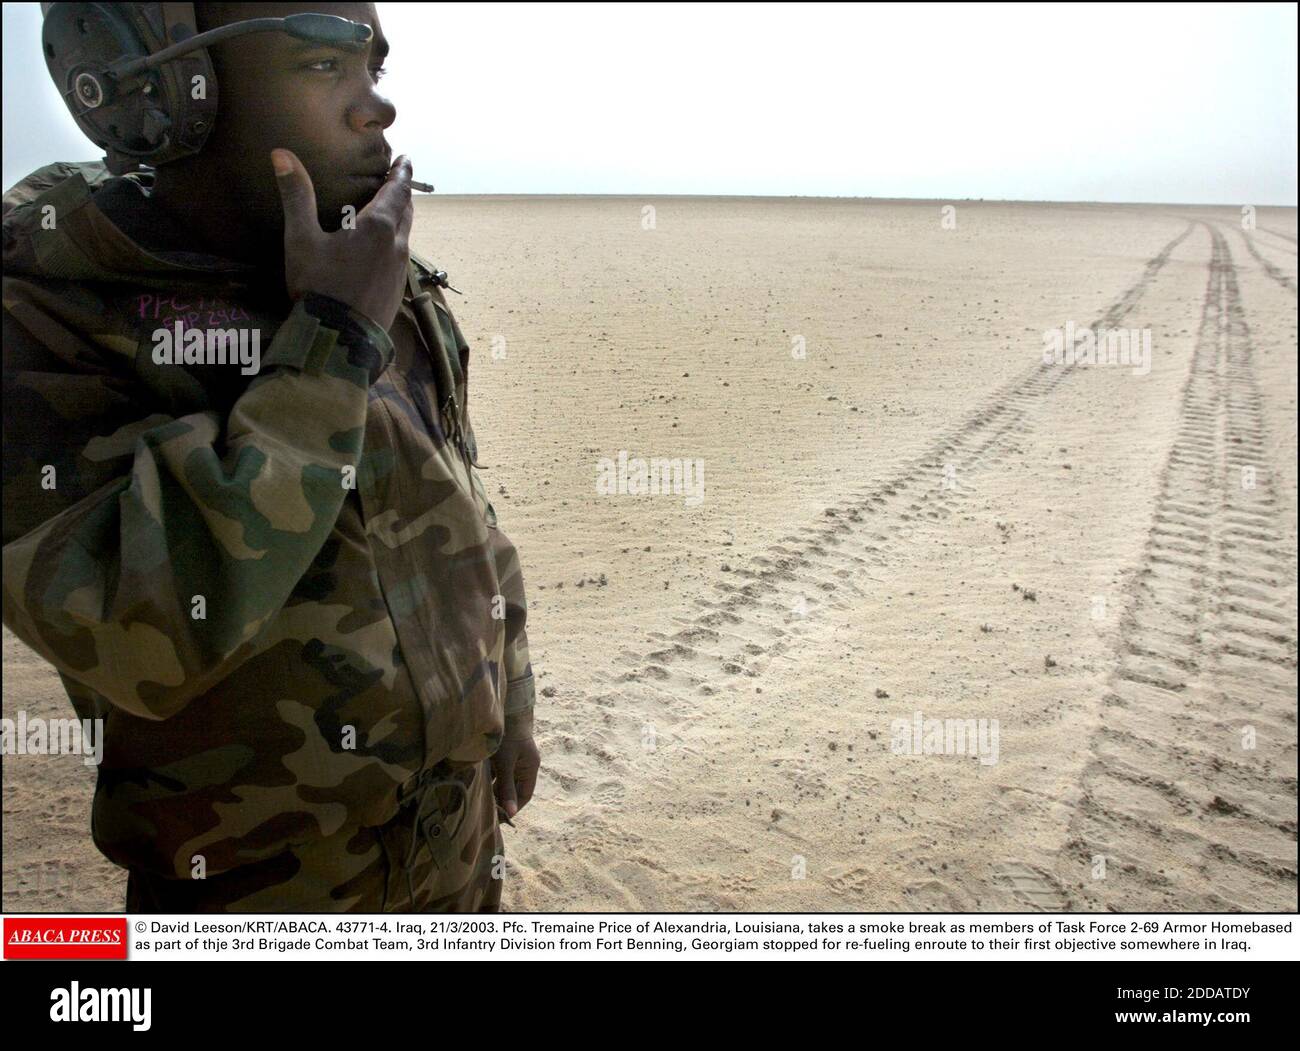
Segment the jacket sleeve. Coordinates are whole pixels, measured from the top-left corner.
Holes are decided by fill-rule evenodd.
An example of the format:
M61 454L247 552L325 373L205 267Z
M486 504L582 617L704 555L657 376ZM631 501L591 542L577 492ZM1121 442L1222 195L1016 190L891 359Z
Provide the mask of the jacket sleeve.
M224 414L210 410L175 416L140 406L139 386L111 373L102 350L27 303L16 309L7 295L3 323L6 411L4 465L3 621L13 632L64 675L100 693L113 704L139 717L164 720L217 684L252 654L259 634L284 604L326 541L343 505L361 451L369 388L393 359L393 346L386 332L338 301L311 294L296 304L263 356L260 371ZM28 423L10 426L8 415L26 412Z
M533 737L535 686L530 660L526 628L527 606L522 570L516 548L497 524L495 513L478 472L472 471L473 481L489 510L490 535L505 611L505 646L503 660L507 684L503 742L524 740ZM474 461L478 459L477 445L466 411L466 434L470 453Z

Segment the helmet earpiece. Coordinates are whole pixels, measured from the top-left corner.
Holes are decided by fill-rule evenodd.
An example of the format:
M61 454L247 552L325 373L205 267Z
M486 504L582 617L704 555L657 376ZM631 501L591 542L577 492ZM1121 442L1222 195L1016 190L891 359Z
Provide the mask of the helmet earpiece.
M156 166L199 152L215 124L218 104L217 80L208 51L200 46L170 62L124 74L125 64L144 59L197 35L193 3L47 3L41 39L48 70L82 132L105 151L108 168L117 175L143 165Z

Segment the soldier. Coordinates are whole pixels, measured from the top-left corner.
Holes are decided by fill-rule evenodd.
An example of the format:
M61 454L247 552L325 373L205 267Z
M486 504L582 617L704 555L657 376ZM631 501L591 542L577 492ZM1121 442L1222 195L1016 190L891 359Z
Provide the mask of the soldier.
M376 88L388 47L372 4L323 4L336 19L290 19L277 31L243 22L323 9L297 4L46 5L46 58L57 80L76 62L68 105L106 151L115 179L101 165L49 165L4 196L4 623L56 668L80 718L104 719L105 746L90 823L97 848L128 872L127 911L474 911L499 907L503 863L498 814L509 820L531 797L541 759L532 738L533 685L521 567L481 483L467 404L469 349L441 291L446 277L409 253L412 163L392 158L384 134L396 112ZM148 54L107 78L83 72L97 42L134 39ZM173 58L195 34L221 28L218 40ZM174 93L170 76L204 91L207 101ZM185 107L208 105L220 85L215 122Z

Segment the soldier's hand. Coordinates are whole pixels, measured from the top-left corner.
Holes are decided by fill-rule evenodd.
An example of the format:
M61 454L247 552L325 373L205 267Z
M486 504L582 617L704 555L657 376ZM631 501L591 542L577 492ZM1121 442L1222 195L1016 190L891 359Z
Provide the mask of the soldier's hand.
M491 760L494 777L494 790L497 803L503 808L507 817L511 818L528 803L533 793L540 767L540 752L534 740L530 737L521 741L503 741Z
M360 312L387 331L392 324L402 300L408 264L408 238L414 217L410 185L412 170L409 158L402 154L393 163L386 180L370 202L356 216L355 228L326 233L319 224L313 182L300 160L288 149L270 151L284 212L285 283L290 296L296 299L310 292L331 297Z

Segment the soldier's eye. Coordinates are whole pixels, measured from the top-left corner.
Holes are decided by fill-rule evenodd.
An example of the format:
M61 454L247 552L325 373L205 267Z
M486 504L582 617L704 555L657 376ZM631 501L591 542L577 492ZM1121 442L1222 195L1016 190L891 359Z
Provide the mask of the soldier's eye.
M304 68L326 72L336 72L338 68L338 60L334 58L328 58L315 61L306 65Z
M381 66L370 69L372 78L376 83L389 73L386 68Z

